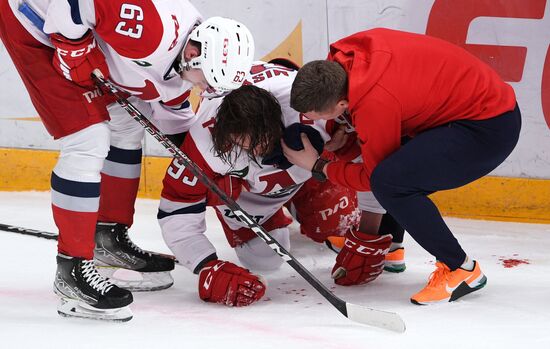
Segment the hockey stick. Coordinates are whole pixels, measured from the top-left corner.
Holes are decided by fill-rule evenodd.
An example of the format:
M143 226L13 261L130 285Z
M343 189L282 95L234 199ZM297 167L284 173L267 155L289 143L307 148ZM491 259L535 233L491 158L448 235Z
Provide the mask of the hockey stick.
M202 171L190 158L177 147L128 101L122 95L120 90L110 82L98 76L93 76L100 89L105 89L117 98L117 102L123 108L172 154L180 161L200 180L211 190L216 193L233 212L238 217L243 221L265 242L326 299L345 316L354 321L365 324L399 332L405 332L405 325L399 314L374 309L363 306L345 302L333 294L274 239L244 211L240 207L235 201L224 192L208 177ZM0 225L3 230L52 239L56 239L56 235L29 229ZM24 2L19 9L35 26L42 30L44 21Z
M46 231L37 230L20 227L14 226L12 225L0 224L0 229L1 231L12 232L20 234L27 235L44 238L50 240L57 240L58 238L58 234Z
M49 240L53 240L58 241L58 234L51 232L20 227L11 225L1 224L0 222L0 231L10 232L42 238L48 239ZM167 254L161 254L164 256L174 259L176 264L179 264L179 262L174 256ZM149 252L148 250L144 252Z
M405 332L405 324L398 314L374 309L363 306L345 302L333 294L274 239L244 211L240 207L236 202L223 191L184 153L177 147L136 108L122 95L121 91L108 80L94 74L94 78L100 89L104 89L117 98L117 103L123 108L138 122L173 155L180 161L207 187L219 196L225 204L265 242L326 299L346 317L357 322L399 332ZM37 13L24 2L18 9L37 27L43 31L43 21ZM46 237L47 234L42 234L38 231L10 226L0 226L3 230L12 231L24 234ZM50 234L50 239L56 239L55 234Z
M174 157L185 165L205 186L216 194L234 213L240 219L247 224L249 228L296 271L341 313L351 320L361 323L398 332L405 332L405 325L400 316L396 313L373 309L365 306L345 302L336 296L291 255L281 244L272 237L243 210L235 201L216 185L214 181L204 174L203 170L175 145L150 121L124 97L119 89L109 81L98 76L94 75L96 83L102 91L106 91L116 97L117 103L133 118L143 126L148 133L161 143Z

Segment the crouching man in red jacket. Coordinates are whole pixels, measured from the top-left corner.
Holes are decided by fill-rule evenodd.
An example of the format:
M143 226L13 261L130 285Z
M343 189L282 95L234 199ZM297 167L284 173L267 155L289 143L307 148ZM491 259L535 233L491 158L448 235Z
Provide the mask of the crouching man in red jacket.
M436 206L427 196L433 192L460 187L488 174L507 158L517 144L521 126L521 116L512 87L507 84L488 66L464 50L447 42L427 36L385 29L374 29L349 36L331 45L327 60L310 62L300 69L292 87L291 106L311 119L333 119L345 113L355 130L361 147L362 163L323 160L304 138L305 149L298 152L283 146L286 156L291 162L333 182L361 192L371 191L376 199L417 242L437 259L436 268L426 287L410 298L415 305L451 301L483 287L487 280L476 261L469 258L443 220ZM349 231L344 247L338 255L332 274L338 284L346 285L363 283L372 279L369 275L378 275L383 265L369 254L380 253L376 237L361 231ZM401 136L410 136L412 140L401 146Z

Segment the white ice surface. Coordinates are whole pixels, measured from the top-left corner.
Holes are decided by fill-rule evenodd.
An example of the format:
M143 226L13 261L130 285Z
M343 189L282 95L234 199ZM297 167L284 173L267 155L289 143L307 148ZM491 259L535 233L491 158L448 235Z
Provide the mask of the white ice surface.
M328 275L335 257L331 251L300 236L296 226L292 226L291 253L316 276L344 300L400 313L407 325L407 332L399 334L353 323L341 315L286 264L278 271L264 275L268 281L268 290L264 300L247 308L227 308L220 305L203 303L197 296L197 277L178 265L174 273L175 285L167 290L151 293L134 293L134 319L124 324L61 318L56 313L57 300L51 289L55 268L56 242L48 240L0 231L0 348L255 348L313 348L317 349L334 348L550 348L550 225L508 223L447 219L466 251L479 262L488 279L486 288L452 303L422 307L410 304L409 297L424 286L433 266L432 258L407 235L405 239L407 270L400 274L385 273L371 284L353 287L334 286ZM0 193L0 223L55 232L47 193ZM135 224L131 231L132 238L143 248L169 252L162 240L156 220L157 201L138 199ZM220 258L236 262L236 256L226 243L214 213L208 212L209 236L218 249ZM504 269L501 259L526 259L530 263Z

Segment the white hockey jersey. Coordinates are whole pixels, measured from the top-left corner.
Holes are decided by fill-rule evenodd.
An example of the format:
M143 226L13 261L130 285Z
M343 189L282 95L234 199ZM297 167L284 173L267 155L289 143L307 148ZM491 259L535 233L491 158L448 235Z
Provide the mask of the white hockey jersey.
M187 100L193 84L181 79L173 68L174 61L181 52L191 31L202 19L195 7L186 0L55 0L8 0L15 15L31 35L44 44L51 46L46 34L59 33L69 38L75 39L81 37L88 29L92 29L100 47L105 55L112 79L121 88L145 101L150 102L153 112L152 118L164 133L172 134L187 131L195 119L194 115ZM44 21L43 32L18 10L23 2L32 8Z
M311 172L293 165L285 171L270 165L257 165L263 160L259 157L257 163L251 162L244 151L230 166L214 154L210 128L214 125L217 108L222 102L223 98L202 101L197 114L198 120L191 128L181 148L210 178L220 175L234 175L242 178L246 181L249 191L243 191L237 200L238 204L260 224L264 223L282 207L298 190L303 183L311 177ZM207 188L175 158L168 169L163 182L164 188L161 197L158 218L166 242L179 261L192 272L203 259L215 253L215 249L204 234L206 230L205 216ZM301 122L313 127L319 132L325 142L330 139L325 120L313 121L306 119L290 107L290 93L292 83L296 75L296 71L280 66L256 61L246 82L270 91L280 103L283 114L283 122L285 126ZM226 224L233 230L246 227L224 204L215 208Z

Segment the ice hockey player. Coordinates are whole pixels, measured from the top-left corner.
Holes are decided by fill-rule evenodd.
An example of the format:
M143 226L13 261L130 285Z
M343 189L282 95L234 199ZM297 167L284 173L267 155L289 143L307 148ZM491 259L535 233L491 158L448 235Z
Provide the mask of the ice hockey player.
M518 140L521 126L521 117L513 89L488 66L464 50L442 40L422 35L384 29L374 29L355 34L333 43L327 60L310 62L300 69L292 87L291 106L313 120L330 120L346 111L361 143L362 163L323 160L304 138L304 150L298 152L283 146L286 157L293 163L326 177L331 181L358 191L371 190L377 200L418 243L437 259L436 268L425 287L411 297L412 303L421 305L455 300L484 286L487 280L476 261L467 256L443 220L437 208L427 196L433 192L459 187L486 175L504 161L514 148ZM350 279L350 275L372 251L374 238L359 231L347 233L346 244L338 256L332 275L338 284L360 284L361 279ZM413 137L401 147L401 136Z
M0 36L17 69L48 132L59 141L60 155L51 177L53 216L59 231L57 266L54 288L62 302L57 311L62 315L125 321L132 317L128 306L132 301L132 294L100 275L93 261L95 248L95 262L105 270L128 269L140 272L142 281L119 284L133 290L151 290L169 287L173 282L169 272L174 268L174 261L162 255L141 250L129 239L127 229L132 223L136 195L140 176L143 128L125 113L110 96L101 94L92 81L91 73L97 69L129 94L132 102L158 125L163 132L174 135L187 131L196 118L188 102L189 91L194 85L211 93L221 93L241 86L240 78L251 66L254 50L253 39L244 25L229 19L214 17L203 22L199 13L188 1L84 0L76 1L54 0L1 0Z
M287 162L282 155L280 138L299 141L300 130L307 132L319 151L339 124L334 121L313 121L302 118L300 114L289 107L290 89L297 71L280 65L259 62L252 67L244 85L221 99L204 99L197 113L199 119L191 128L181 148L195 163L227 193L273 237L288 249L290 244L288 226L292 221L283 213L282 206L289 201L297 208L302 232L318 241L323 241L327 236L343 234L349 225L356 224L358 214L353 191L329 183L311 184L311 173ZM246 306L260 299L266 290L265 281L250 271L275 270L284 261L243 222L212 192L182 164L175 159L168 169L164 179L158 216L165 241L181 264L199 276L198 293L204 301L233 306ZM234 249L242 266L218 258L215 248L205 234L206 229L206 206L214 206L229 243ZM303 188L309 193L299 194L303 183L308 183ZM307 205L314 200L315 205Z

